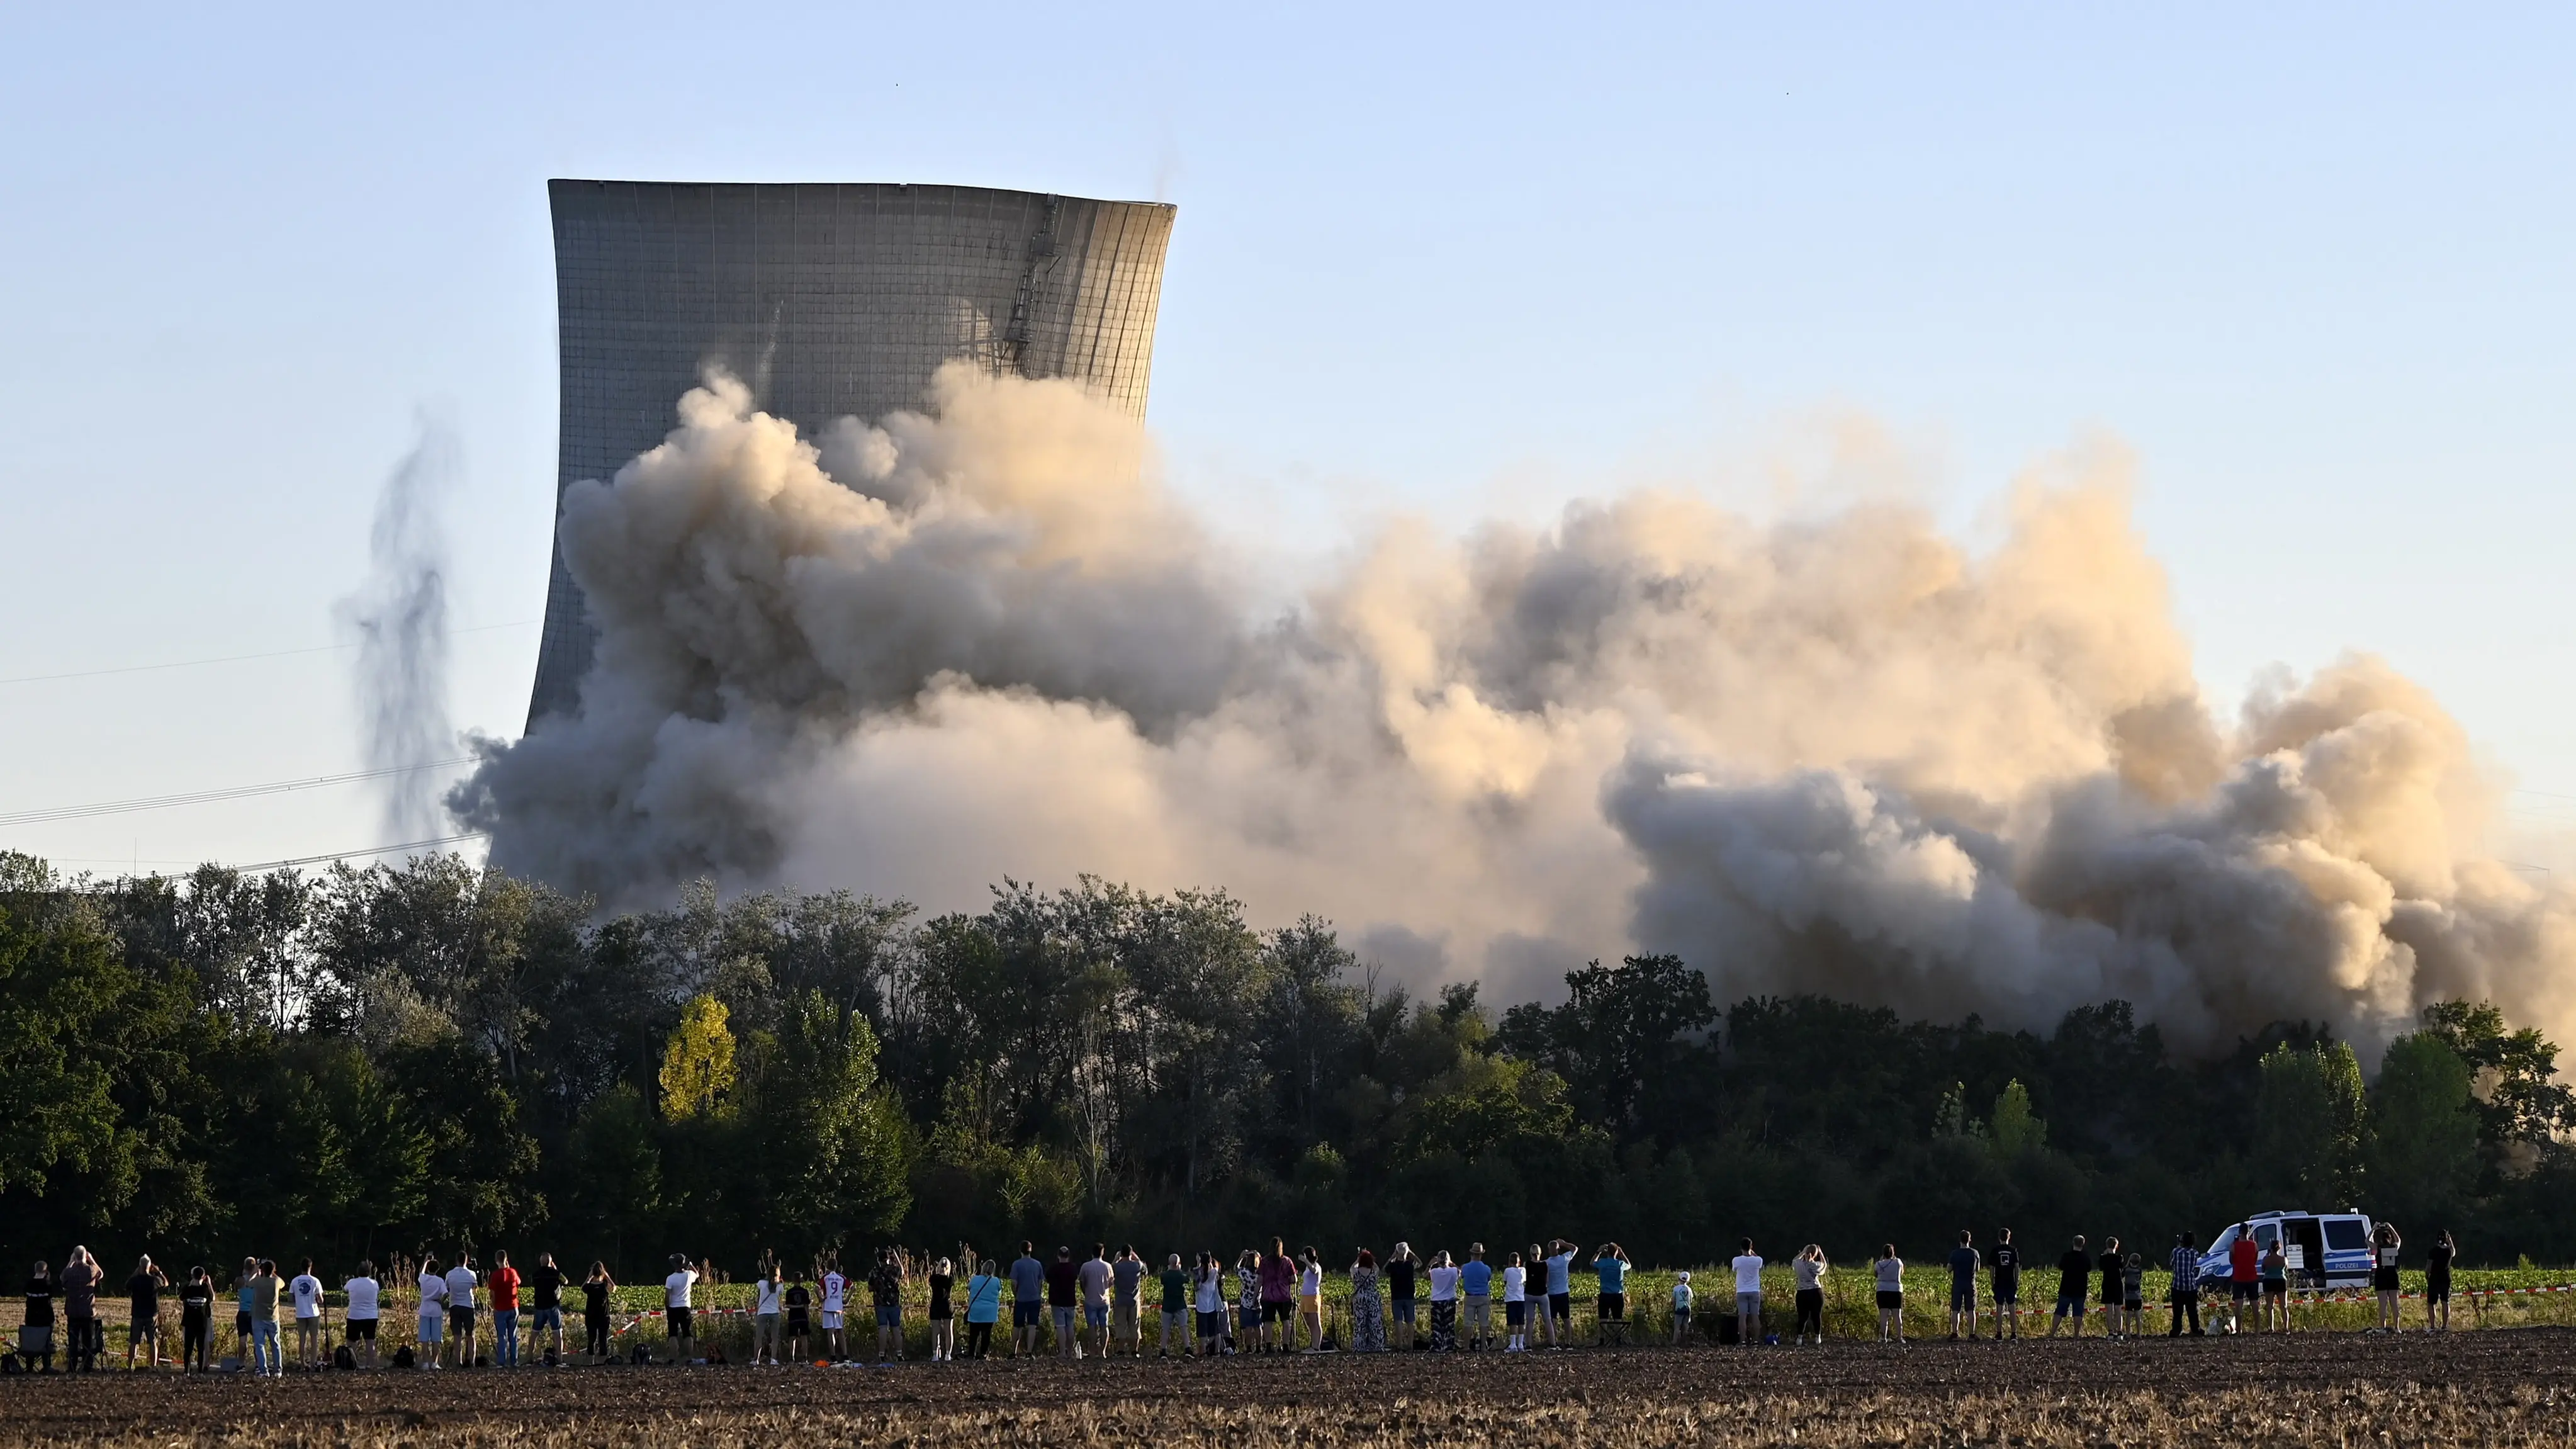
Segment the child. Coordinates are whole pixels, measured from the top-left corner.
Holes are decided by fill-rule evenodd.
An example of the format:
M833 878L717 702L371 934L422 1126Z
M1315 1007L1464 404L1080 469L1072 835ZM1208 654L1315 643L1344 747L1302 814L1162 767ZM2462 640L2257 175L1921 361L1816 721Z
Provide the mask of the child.
M784 1296L787 1309L786 1335L788 1340L788 1362L795 1365L810 1362L809 1338L810 1334L809 1314L812 1298L801 1271Z
M1672 1292L1673 1306L1673 1344L1678 1347L1686 1343L1690 1326L1692 1307L1691 1275L1688 1270L1678 1271Z

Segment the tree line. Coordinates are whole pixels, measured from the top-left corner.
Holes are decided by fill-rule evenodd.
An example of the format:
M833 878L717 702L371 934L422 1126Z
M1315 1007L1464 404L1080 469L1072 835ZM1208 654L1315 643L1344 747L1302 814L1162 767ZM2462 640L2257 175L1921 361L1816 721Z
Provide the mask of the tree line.
M2576 1262L2576 1100L2555 1079L2555 1045L2480 1003L2439 1003L2365 1075L2360 1056L2323 1023L2275 1022L2215 1060L2180 1059L2121 1001L2071 1011L2049 1034L1901 1020L1893 1011L1803 995L1715 1004L1703 973L1666 955L1571 971L1562 1003L1491 1004L1471 982L1423 995L1383 980L1317 918L1261 931L1224 892L1149 893L1090 879L1053 892L1007 881L982 913L937 915L843 891L735 895L700 885L667 910L601 917L588 902L445 855L359 869L64 879L35 857L0 853L0 1253L56 1259L76 1240L100 1254L218 1263L252 1252L289 1262L516 1245L637 1275L679 1251L745 1272L763 1250L794 1260L891 1241L1245 1243L1620 1241L1647 1264L1720 1261L1739 1237L1930 1253L1966 1226L2044 1243L2072 1231L2156 1239L2270 1207L2357 1207L2421 1233L2448 1226L2470 1261Z

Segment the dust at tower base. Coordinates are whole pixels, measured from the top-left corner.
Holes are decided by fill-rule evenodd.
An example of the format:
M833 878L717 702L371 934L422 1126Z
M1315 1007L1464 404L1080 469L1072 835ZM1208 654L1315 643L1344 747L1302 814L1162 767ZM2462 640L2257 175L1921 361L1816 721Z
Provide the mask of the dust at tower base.
M674 403L712 365L743 380L761 409L812 430L845 415L870 419L918 405L940 365L964 357L996 373L1073 380L1137 418L1145 409L1163 263L1175 207L967 187L884 184L713 184L550 180L558 285L560 394L558 495L579 479L606 479L672 428ZM557 537L528 727L574 709L596 638Z

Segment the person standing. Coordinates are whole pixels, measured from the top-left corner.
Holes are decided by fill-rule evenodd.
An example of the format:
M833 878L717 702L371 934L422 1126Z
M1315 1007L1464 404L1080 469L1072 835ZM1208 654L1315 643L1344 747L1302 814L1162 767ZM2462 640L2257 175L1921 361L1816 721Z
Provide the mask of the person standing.
M2259 1311L2260 1248L2254 1239L2250 1222L2239 1222L2229 1249L2230 1279L2230 1303L2229 1330L2231 1334L2244 1332L2241 1318L2250 1308Z
M983 1260L967 1283L968 1356L979 1361L989 1356L994 1329L999 1321L1004 1285L990 1260Z
M1762 1328L1762 1273L1765 1261L1755 1252L1752 1238L1745 1238L1740 1241L1738 1254L1732 1261L1735 1295L1735 1311L1740 1342L1747 1348L1759 1345Z
M1189 1319L1192 1306L1190 1274L1184 1269L1181 1254L1168 1254L1166 1267L1159 1275L1161 1330L1157 1358L1187 1357L1192 1334Z
M1237 1350L1249 1354L1263 1352L1262 1296L1261 1292L1262 1256L1257 1249L1248 1249L1239 1257L1237 1267L1238 1303Z
M2141 1253L2131 1252L2126 1255L2121 1274L2122 1292L2122 1315L2127 1326L2126 1337L2138 1336L2144 1323L2143 1280L2144 1276L2144 1259Z
M785 1294L786 1318L787 1362L792 1366L810 1362L811 1306L813 1297L801 1272L790 1281ZM934 1301L944 1309L945 1284L934 1276ZM937 1336L938 1323L934 1322L934 1341Z
M1958 1233L1957 1246L1948 1259L1951 1278L1949 1306L1949 1338L1953 1341L1960 1339L1963 1320L1969 1341L1976 1340L1976 1277L1983 1260L1973 1246L1971 1231L1964 1229Z
M1225 1270L1219 1258L1212 1250L1200 1252L1194 1276L1194 1307L1198 1317L1199 1353L1202 1359L1212 1358L1223 1352L1227 1318Z
M526 1281L532 1315L529 1338L532 1349L544 1335L546 1344L541 1361L551 1365L560 1361L563 1355L562 1291L566 1278L551 1254L542 1252Z
M1380 1272L1373 1251L1361 1247L1350 1270L1351 1284L1352 1348L1354 1352L1379 1353L1387 1350L1387 1337L1379 1286Z
M479 1366L477 1320L479 1277L470 1254L461 1251L446 1276L450 1347L455 1367L468 1368Z
M375 1270L372 1261L362 1260L356 1272L344 1285L344 1335L354 1357L361 1360L365 1369L376 1368L378 1334L381 1312L382 1287L373 1275Z
M1528 1270L1523 1254L1512 1252L1503 1271L1505 1310L1506 1352L1524 1352L1527 1345L1528 1309Z
M1079 1266L1078 1275L1085 1324L1095 1356L1106 1360L1109 1348L1110 1293L1116 1273L1108 1261L1105 1243L1095 1243L1094 1253Z
M1012 1263L1010 1272L1014 1293L1014 1357L1032 1354L1037 1350L1047 1285L1047 1269L1034 1255L1033 1243L1024 1240L1020 1257Z
M2136 1331L2137 1324L2125 1314L2124 1263L2119 1237L2107 1237L2097 1264L2100 1276L2100 1299L2108 1336L2118 1338Z
M1323 1272L1319 1251L1310 1244L1300 1254L1300 1270L1297 1287L1299 1311L1307 1329L1309 1351L1321 1351L1324 1346L1324 1305L1322 1293Z
M2399 1305L2401 1236L2393 1224L2382 1221L2377 1227L2374 1240L2372 1282L2378 1310L2376 1331L2394 1334L2402 1331Z
M193 1364L198 1372L210 1372L211 1312L215 1294L215 1286L207 1269L200 1265L192 1268L180 1288L182 1312L182 1352L180 1362L183 1373Z
M314 1272L312 1262L308 1258L299 1274L289 1282L287 1291L293 1308L298 1366L305 1370L317 1370L323 1366L323 1285Z
M751 1366L777 1366L780 1348L779 1339L783 1307L783 1287L782 1274L774 1258L765 1254L754 1289L754 1338L751 1357Z
M237 1350L241 1365L245 1369L250 1367L253 1331L252 1296L250 1285L259 1276L259 1261L254 1257L244 1259L234 1285L237 1305L236 1323L237 1335Z
M2170 1257L2172 1313L2168 1336L2181 1336L2186 1316L2190 1320L2190 1336L2204 1336L2199 1311L2199 1253L2189 1233L2177 1233Z
M96 1295L102 1274L85 1246L75 1246L58 1276L68 1348L67 1370L77 1372L94 1372L104 1342L96 1312Z
M902 1314L904 1289L908 1274L899 1249L889 1246L880 1250L877 1265L870 1278L870 1289L877 1323L879 1364L902 1361L904 1357Z
M1400 1351L1414 1349L1417 1324L1416 1282L1419 1266L1407 1242L1398 1241L1386 1264L1385 1273L1391 1306L1390 1339L1393 1348Z
M685 1254L673 1254L670 1260L671 1271L664 1283L666 1331L678 1364L695 1362L693 1289L700 1275L690 1266Z
M928 1293L927 1318L931 1360L935 1362L953 1362L955 1357L955 1332L952 1296L955 1283L954 1265L951 1260L943 1257L931 1263L927 1281Z
M1298 1271L1281 1238L1274 1238L1271 1249L1264 1255L1261 1265L1262 1331L1266 1347L1272 1351L1286 1353L1294 1348L1293 1303Z
M440 1369L446 1319L446 1279L433 1256L424 1260L418 1281L416 1340L420 1346L421 1367L426 1370Z
M1623 1249L1613 1241L1599 1248L1593 1266L1598 1282L1597 1299L1596 1344L1605 1347L1615 1338L1620 1345L1625 1344L1625 1275L1631 1265Z
M2439 1230L2428 1252L2424 1301L2428 1332L2438 1331L2447 1332L2450 1328L2449 1311L2452 1288L2452 1268L2456 1253L2456 1245L2447 1227Z
M1989 1258L1991 1295L1995 1324L1994 1339L2001 1340L2009 1330L2012 1337L2018 1339L2018 1297L2020 1262L2010 1227L2000 1230L1997 1244ZM2079 1306L2090 1278L2089 1259L2083 1270L2078 1272L2073 1280ZM2065 1288L2065 1276L2061 1270L2061 1294Z
M1456 1349L1457 1296L1460 1273L1446 1250L1433 1254L1427 1273L1430 1323L1430 1347L1433 1352L1447 1352Z
M1689 1338L1694 1302L1691 1274L1688 1270L1680 1270L1676 1274L1671 1296L1672 1324L1672 1347L1683 1347Z
M1904 1346L1903 1308L1904 1290L1903 1278L1904 1264L1897 1256L1892 1243L1883 1244L1881 1255L1874 1264L1876 1302L1879 1313L1880 1342L1895 1341L1900 1347Z
M2288 1328L2287 1297L2287 1268L2284 1235L2277 1233L2267 1245L2260 1265L2261 1307L2259 1321L2265 1330L2286 1332Z
M284 1287L273 1260L259 1261L259 1272L251 1284L254 1373L259 1376L282 1377L283 1369L278 1317Z
M1127 1244L1111 1264L1112 1286L1112 1344L1124 1343L1131 1357L1142 1358L1141 1289L1147 1267L1133 1244Z
M1468 1259L1461 1269L1461 1288L1467 1346L1470 1351L1481 1351L1489 1344L1492 1334L1492 1288L1493 1268L1485 1261L1485 1247L1480 1241L1470 1244Z
M164 1361L158 1318L161 1292L169 1287L166 1275L153 1262L149 1255L143 1255L126 1286L130 1312L126 1367L131 1372L138 1344L145 1349L145 1368L156 1368Z
M1572 1339L1571 1306L1571 1278L1574 1260L1579 1250L1576 1244L1559 1238L1551 1241L1545 1258L1547 1305L1552 1347L1570 1347Z
M56 1324L55 1306L58 1294L56 1280L45 1261L38 1259L24 1289L24 1309L22 1324L27 1331L22 1337L22 1350L41 1363L41 1371L50 1374L52 1369L54 1331Z
M820 1323L826 1358L836 1364L846 1361L844 1319L847 1283L835 1255L826 1259L825 1269L820 1281L822 1303ZM973 1263L971 1256L963 1261Z
M1822 1310L1824 1302L1822 1282L1828 1264L1820 1245L1812 1243L1803 1248L1792 1264L1796 1295L1798 1344L1804 1345L1812 1331L1815 1345L1821 1346L1824 1341Z
M2060 1256L2057 1298L2047 1337L2054 1338L2072 1317L2073 1337L2082 1338L2087 1295L2094 1262L2082 1234L2074 1237L2068 1250ZM2106 1254L2106 1261L2114 1261Z
M595 1362L606 1359L611 1351L611 1332L610 1313L615 1282L601 1260L595 1260L583 1283L585 1328L585 1353Z
M1069 1246L1059 1245L1055 1262L1047 1269L1047 1299L1054 1325L1057 1356L1078 1361L1082 1356L1079 1323L1081 1280L1080 1267L1074 1260Z

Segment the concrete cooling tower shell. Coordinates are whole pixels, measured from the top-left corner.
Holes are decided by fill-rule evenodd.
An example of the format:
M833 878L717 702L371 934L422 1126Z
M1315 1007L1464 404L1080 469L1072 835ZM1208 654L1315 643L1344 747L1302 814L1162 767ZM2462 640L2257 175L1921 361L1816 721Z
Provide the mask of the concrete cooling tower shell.
M558 496L577 479L604 479L675 427L675 402L713 364L747 382L761 408L812 430L846 415L869 419L921 403L934 371L948 360L969 357L997 373L1075 379L1136 417L1144 415L1164 255L1175 207L965 187L882 184L714 184L557 180L549 182L557 261L561 387ZM596 638L557 541L529 725L573 708Z

